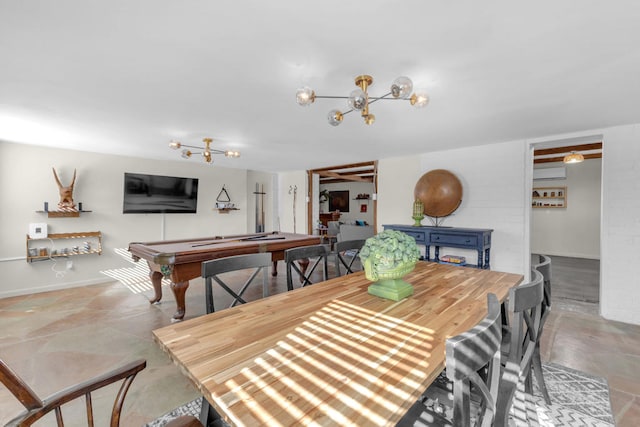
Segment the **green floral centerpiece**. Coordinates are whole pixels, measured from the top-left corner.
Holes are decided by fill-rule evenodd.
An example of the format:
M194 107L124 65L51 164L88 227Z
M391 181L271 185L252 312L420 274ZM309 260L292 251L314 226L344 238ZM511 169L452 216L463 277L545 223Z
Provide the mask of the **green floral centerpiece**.
M420 256L420 251L414 238L402 232L394 230L386 230L368 239L359 254L364 267L366 278L374 282L368 289L369 293L380 297L397 301L413 294L413 287L401 278L413 270Z

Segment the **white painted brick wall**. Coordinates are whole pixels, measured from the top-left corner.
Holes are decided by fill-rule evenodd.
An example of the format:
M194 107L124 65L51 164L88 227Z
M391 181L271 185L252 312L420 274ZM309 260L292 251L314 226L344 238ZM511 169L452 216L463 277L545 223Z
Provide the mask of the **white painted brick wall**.
M493 228L491 254L491 269L522 274L524 270L524 228L525 190L522 184L525 180L525 142L514 141L505 143L428 153L421 156L421 174L434 169L447 169L459 178L463 186L463 201L453 215L446 219L443 225L473 228ZM472 260L476 259L475 251L463 251L448 248L447 252L465 255Z
M601 279L601 312L604 317L629 323L640 324L640 280L637 267L640 254L640 124L605 129L604 133L603 150L603 209Z

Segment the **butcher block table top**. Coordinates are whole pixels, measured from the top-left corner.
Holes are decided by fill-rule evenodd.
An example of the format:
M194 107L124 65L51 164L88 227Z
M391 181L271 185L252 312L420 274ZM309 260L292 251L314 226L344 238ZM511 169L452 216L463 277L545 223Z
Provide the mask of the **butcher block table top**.
M153 331L155 340L193 382L221 416L232 425L245 426L268 425L394 425L444 368L446 339L469 329L481 321L487 314L487 293L495 293L502 302L506 298L509 289L523 281L521 275L423 262L418 262L414 271L405 276L405 280L414 286L414 295L397 302L367 294L368 281L361 272L341 277L178 323Z

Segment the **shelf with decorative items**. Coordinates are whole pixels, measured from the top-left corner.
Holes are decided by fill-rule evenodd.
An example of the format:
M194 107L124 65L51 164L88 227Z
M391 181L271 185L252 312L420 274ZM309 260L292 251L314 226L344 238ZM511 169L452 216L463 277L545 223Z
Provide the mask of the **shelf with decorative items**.
M40 237L32 238L27 234L26 240L27 262L30 262L62 257L96 254L101 255L102 251L102 235L100 231L94 231L92 232L49 233L46 237ZM54 247L58 241L66 241L65 247L61 248Z
M216 210L220 213L228 213L234 210L240 210L236 208L234 203L231 203L230 197L224 185L223 185L222 189L216 198L215 210Z
M539 187L533 188L532 195L532 208L567 208L567 186L556 186L554 187Z

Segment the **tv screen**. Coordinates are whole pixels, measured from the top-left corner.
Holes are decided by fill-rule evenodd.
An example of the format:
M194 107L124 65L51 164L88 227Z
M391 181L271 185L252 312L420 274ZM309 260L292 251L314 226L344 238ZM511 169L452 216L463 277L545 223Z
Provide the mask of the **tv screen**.
M176 177L131 173L124 173L124 190L123 213L196 213L197 206L198 178L190 178Z

